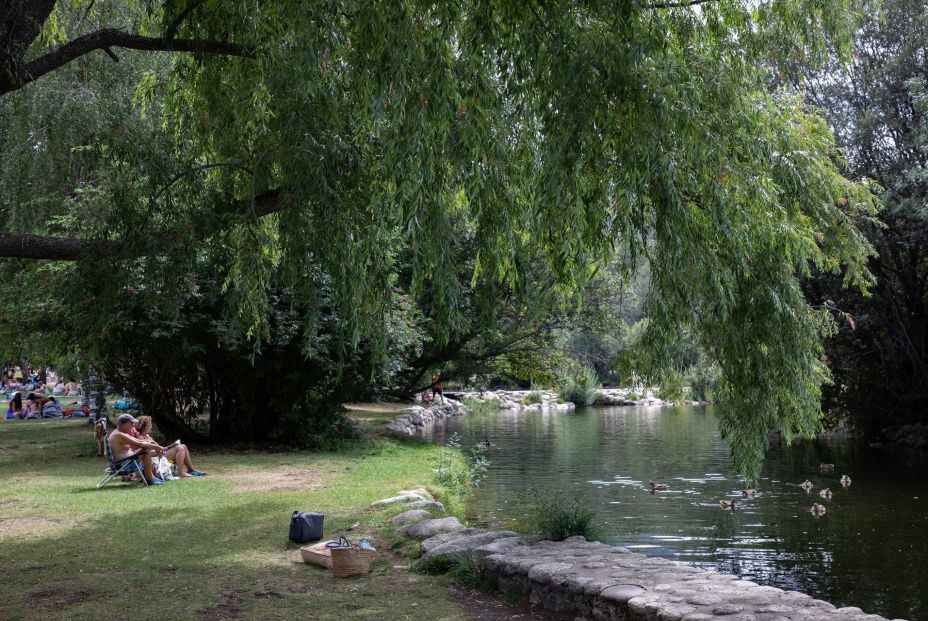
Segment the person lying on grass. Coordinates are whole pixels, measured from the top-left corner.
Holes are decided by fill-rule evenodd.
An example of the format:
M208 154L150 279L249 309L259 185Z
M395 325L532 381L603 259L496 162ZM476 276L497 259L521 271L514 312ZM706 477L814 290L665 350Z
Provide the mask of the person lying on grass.
M204 476L207 473L196 470L193 465L189 449L184 444L178 443L177 444L167 447L163 454L167 459L175 464L179 478ZM152 429L152 422L150 416L140 416L134 426L136 437L144 441L153 442L150 433Z
M119 415L117 422L117 426L109 436L109 441L114 460L117 462L139 454L143 467L143 475L148 485L160 485L165 483L161 478L154 476L152 457L151 453L157 451L163 451L163 447L152 441L147 441L134 437L131 433L136 419L129 413Z

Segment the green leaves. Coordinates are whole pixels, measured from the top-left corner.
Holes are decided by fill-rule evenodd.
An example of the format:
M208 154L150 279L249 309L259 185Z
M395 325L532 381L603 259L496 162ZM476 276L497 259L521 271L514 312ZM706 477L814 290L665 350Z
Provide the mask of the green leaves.
M502 294L518 298L577 291L598 265L619 257L630 272L646 257L654 275L648 300L654 344L694 329L722 369L723 427L745 472L755 472L770 429L801 435L817 428L819 386L828 374L820 363L819 325L800 292L797 278L814 269L843 270L847 284L866 288L869 247L854 225L874 209L867 187L843 179L831 135L801 99L767 91L769 75L789 60L819 58L830 48L845 50L857 21L852 0L720 0L689 9L648 8L637 2L546 3L542 6L504 1L417 2L200 2L177 21L186 4L172 1L148 4L144 27L191 38L228 40L258 51L256 60L195 55L172 56L166 73L143 73L132 111L157 98L162 116L157 135L173 139L173 159L203 174L181 176L165 194L150 190L152 180L176 179L177 172L146 165L144 145L120 158L101 154L105 176L133 175L118 204L89 234L123 236L139 231L139 220L195 222L270 190L281 190L289 208L259 225L246 215L223 224L228 232L163 250L181 266L228 252L225 292L240 331L257 343L268 338L268 291L278 284L293 292L296 303L311 304L315 290L304 283L309 264L321 270L337 311L339 340L347 351L367 340L382 357L388 352L385 334L402 256L413 297L428 300L432 334L439 347L465 329L471 304L491 315ZM456 249L463 231L476 247L470 277L462 278ZM205 168L214 162L240 162L240 166ZM176 281L152 261L145 267Z

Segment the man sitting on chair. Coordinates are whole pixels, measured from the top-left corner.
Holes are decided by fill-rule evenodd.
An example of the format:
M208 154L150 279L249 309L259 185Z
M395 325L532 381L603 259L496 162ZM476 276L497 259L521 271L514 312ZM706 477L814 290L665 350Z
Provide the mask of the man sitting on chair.
M109 441L114 460L118 462L137 455L141 458L144 470L143 475L149 485L165 484L162 479L154 476L152 459L150 451L164 451L163 447L154 442L137 439L130 434L136 420L131 414L125 413L119 416L117 420L117 426L109 436Z

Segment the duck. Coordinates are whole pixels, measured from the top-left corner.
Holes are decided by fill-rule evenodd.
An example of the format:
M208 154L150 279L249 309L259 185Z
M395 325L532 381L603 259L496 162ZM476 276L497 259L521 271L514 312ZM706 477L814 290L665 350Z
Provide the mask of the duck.
M652 494L657 491L665 491L669 489L669 484L660 484L650 481L649 484L649 490Z
M827 510L825 506L820 504L816 503L811 506L810 512L816 517L819 517L825 514Z
M835 464L831 463L820 463L820 470L823 472L830 472L834 471L835 468Z
M806 480L799 486L803 489L808 493L814 486L809 480Z
M493 445L492 444L489 440L484 440L480 442L479 441L478 445L483 448L489 448Z
M741 492L743 498L753 498L756 496L757 490L755 489L746 489Z
M828 488L823 488L819 493L820 497L827 500L831 500L833 495L832 491Z
M846 488L850 486L852 481L851 481L850 477L846 475L842 475L841 479L840 480L841 485Z
M719 503L722 509L727 510L732 510L736 508L736 501L734 500L722 499Z

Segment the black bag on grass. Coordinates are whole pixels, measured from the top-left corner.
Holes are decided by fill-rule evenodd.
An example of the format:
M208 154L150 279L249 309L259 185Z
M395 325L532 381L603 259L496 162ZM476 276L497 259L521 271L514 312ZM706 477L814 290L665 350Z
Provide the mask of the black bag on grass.
M300 543L322 540L324 515L320 513L295 511L292 515L289 532L289 540Z

